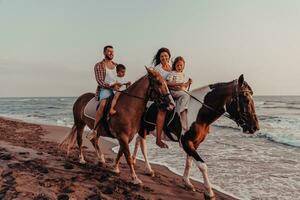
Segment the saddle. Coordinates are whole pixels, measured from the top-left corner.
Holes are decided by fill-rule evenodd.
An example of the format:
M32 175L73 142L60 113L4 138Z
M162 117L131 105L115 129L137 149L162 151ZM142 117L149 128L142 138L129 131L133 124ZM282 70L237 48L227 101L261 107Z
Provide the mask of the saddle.
M166 117L163 129L164 133L170 141L178 142L181 136L182 127L180 119L180 117L174 108L172 111L166 111ZM149 107L144 113L141 122L140 130L139 131L139 135L144 138L145 136L145 131L146 129L148 135L150 131L154 131L156 126L156 121L158 112L158 108L156 104L152 103Z
M103 115L103 116L99 123L101 123L105 131L108 135L110 137L115 138L115 136L112 132L109 125L109 113L114 95L111 95L107 100L107 102L104 108ZM84 116L85 116L91 119L95 120L96 112L99 106L99 103L101 103L94 98L92 98L88 103L85 108L84 111Z

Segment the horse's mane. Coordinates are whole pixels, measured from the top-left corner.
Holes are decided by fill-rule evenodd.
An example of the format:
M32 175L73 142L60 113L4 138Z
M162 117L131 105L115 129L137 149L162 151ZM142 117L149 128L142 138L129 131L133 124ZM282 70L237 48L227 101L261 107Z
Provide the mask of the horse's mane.
M225 91L226 89L230 89L236 80L235 80L228 82L224 82L212 84L209 85L210 88L218 91ZM253 93L252 89L249 84L245 81L244 82L242 88L245 89L249 89L251 93Z
M229 87L229 85L234 81L229 81L231 82L222 82L218 83L210 84L194 89L193 91L199 91L207 89L205 88L216 89L224 89Z
M145 75L141 77L128 87L126 90L130 90L132 88L136 87L137 84L143 79L147 77L147 75Z
M232 86L232 85L234 81L235 80L228 82L223 82L212 84L211 84L208 86L212 89L220 90L221 88L221 90L226 89L230 86Z

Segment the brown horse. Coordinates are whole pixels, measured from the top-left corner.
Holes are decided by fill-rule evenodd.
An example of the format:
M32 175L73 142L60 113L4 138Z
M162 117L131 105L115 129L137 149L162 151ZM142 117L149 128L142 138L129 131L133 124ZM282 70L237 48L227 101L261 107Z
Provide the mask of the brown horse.
M200 88L191 92L191 100L188 111L188 118L191 123L190 128L185 134L180 137L181 132L172 134L175 136L179 136L176 141L180 141L184 150L187 154L186 163L183 178L184 182L190 189L195 190L189 179L189 174L192 162L192 159L194 159L204 178L204 184L207 190L209 197L213 198L214 194L207 174L207 166L204 161L199 155L197 151L196 151L201 142L203 142L209 132L209 126L226 112L229 114L229 118L235 121L238 125L242 127L243 131L252 134L257 130L259 130L258 120L255 112L254 103L252 98L253 92L251 88L244 80L243 74L238 79L227 83L218 83ZM152 171L151 166L150 166L145 152L147 152L144 140L141 146L145 160L146 166L151 173ZM138 136L136 146L137 147L142 138ZM135 149L134 154L138 151Z
M125 154L126 160L130 168L132 178L134 184L141 184L142 182L136 175L128 145L138 131L140 126L140 120L146 106L146 104L149 99L153 99L158 105L171 110L174 106L166 83L159 73L150 68L146 68L149 75L144 76L138 80L126 90L122 92L115 107L117 112L115 115L111 116L108 122L109 127L111 133L108 133L102 124L97 128L97 138L90 140L96 151L98 157L102 163L105 162L104 156L99 147L98 142L100 136L117 138L119 142L120 148L115 161L114 171L119 174L119 162L122 155ZM93 128L94 121L84 115L84 109L88 102L94 97L94 93L86 93L79 97L74 104L73 107L74 124L70 133L61 144L62 147L68 147L68 153L70 149L75 143L76 137L80 153L79 157L81 163L85 163L82 148L82 136L84 128L87 125L90 129Z

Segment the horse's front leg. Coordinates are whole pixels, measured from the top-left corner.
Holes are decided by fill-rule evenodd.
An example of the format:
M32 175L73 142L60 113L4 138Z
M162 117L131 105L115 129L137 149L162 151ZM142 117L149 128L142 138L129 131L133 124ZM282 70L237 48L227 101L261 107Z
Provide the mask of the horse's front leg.
M125 153L126 160L130 168L131 175L133 182L133 184L142 184L142 182L137 176L135 172L133 163L128 143L129 139L127 134L124 134L119 138L120 148L124 149L123 150L124 155Z
M136 138L134 150L132 156L134 166L136 163L136 161L138 150L141 144L141 139L144 139L138 135L137 136Z
M194 160L194 161L201 172L203 177L204 182L204 186L208 193L207 197L208 195L212 200L214 197L214 192L213 192L211 184L208 177L208 169L206 164L199 155L196 151L195 149L194 149L189 152L192 154L190 154Z
M150 176L154 177L155 174L151 167L151 166L148 160L147 153L147 146L146 139L142 138L141 138L140 142L141 146L141 150L144 157L145 163L147 170L146 174L150 175Z
M147 153L147 146L146 139L138 135L136 139L136 141L134 150L132 158L133 158L133 163L135 166L136 162L137 153L139 146L141 146L141 150L144 157L144 159L147 171L146 174L152 176L153 178L155 174L151 167L151 166L148 160ZM146 138L146 134L145 132L145 136Z
M192 157L187 155L186 160L185 168L183 176L183 180L186 186L193 191L196 191L193 185L190 181L190 177L189 179L190 174L190 170L192 166Z
M201 172L204 180L204 186L207 191L207 195L210 199L214 199L215 197L211 184L208 177L207 166L204 161L199 155L196 150L194 145L192 141L188 139L189 138L185 135L181 140L183 147L183 148L188 155L189 156L194 160L197 166ZM191 182L190 185L192 186ZM189 162L191 161L186 161ZM188 135L188 132L187 133Z
M120 147L117 155L115 161L114 167L112 171L115 173L119 174L120 172L119 166L120 160L121 156L122 158L123 152L123 146L120 145Z

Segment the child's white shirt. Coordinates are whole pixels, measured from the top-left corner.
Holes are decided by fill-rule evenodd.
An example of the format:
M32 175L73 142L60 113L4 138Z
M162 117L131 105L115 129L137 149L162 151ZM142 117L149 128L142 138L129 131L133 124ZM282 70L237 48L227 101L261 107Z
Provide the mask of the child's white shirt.
M127 78L125 76L121 77L118 77L117 75L116 79L118 83L124 84L128 82ZM122 91L126 89L126 85L122 85L119 90Z

